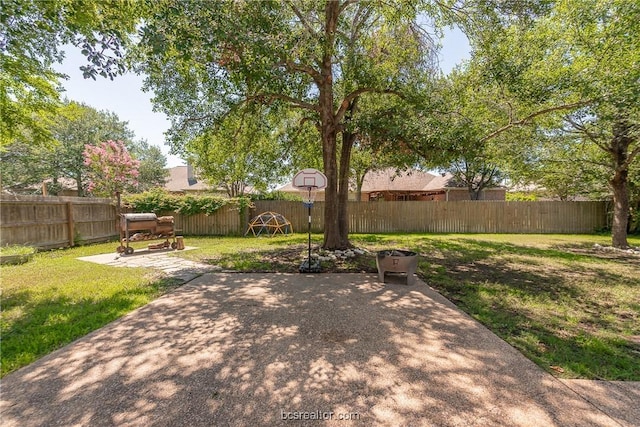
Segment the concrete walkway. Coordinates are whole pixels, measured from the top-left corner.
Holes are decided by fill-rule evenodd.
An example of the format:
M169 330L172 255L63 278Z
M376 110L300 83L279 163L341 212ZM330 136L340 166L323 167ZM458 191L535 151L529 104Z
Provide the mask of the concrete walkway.
M203 274L180 288L1 380L0 419L3 426L246 426L297 425L360 426L640 426L640 383L606 383L556 380L419 280L412 286L379 283L373 274ZM325 418L322 422L303 419Z
M90 256L77 258L80 260L118 267L143 267L157 269L167 274L184 282L190 281L206 272L219 271L221 267L191 261L175 256L168 255L177 251L170 249L164 249L156 250L140 249L129 255L115 253ZM185 247L186 250L196 249L193 247Z

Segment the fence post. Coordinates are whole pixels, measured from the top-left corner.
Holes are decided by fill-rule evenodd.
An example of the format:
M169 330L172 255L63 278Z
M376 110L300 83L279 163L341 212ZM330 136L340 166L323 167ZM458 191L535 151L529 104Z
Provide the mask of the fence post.
M244 236L244 233L248 223L250 219L250 212L251 208L249 205L239 210L241 211L240 212L240 217L239 232L239 236Z
M73 207L72 202L66 202L67 218L68 233L69 247L73 247L75 243L75 231L73 213Z

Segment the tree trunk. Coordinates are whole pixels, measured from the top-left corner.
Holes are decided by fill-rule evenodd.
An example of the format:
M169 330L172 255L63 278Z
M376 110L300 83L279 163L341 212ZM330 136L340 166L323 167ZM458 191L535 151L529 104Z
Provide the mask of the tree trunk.
M469 193L470 197L470 200L475 201L479 200L479 196L481 191L481 189L477 189L472 186L474 185L469 185L468 188Z
M323 247L330 250L343 249L349 246L348 237L348 231L344 226L343 222L346 218L346 201L342 200L338 193L339 183L337 160L337 138L338 128L334 111L333 73L332 62L337 23L340 10L339 2L333 1L327 1L325 8L325 44L321 67L322 80L318 83L321 130L323 153L324 172L327 178L327 186L325 190L324 233L324 240ZM341 212L345 218L340 218Z
M628 248L627 231L629 211L629 201L628 188L626 178L623 178L621 173L616 172L615 176L610 182L613 192L613 200L614 210L612 228L612 246L619 248Z
M337 128L335 122L335 117L333 111L333 96L331 80L331 75L325 78L325 82L321 88L319 97L321 110L321 132L323 151L323 160L324 172L327 178L327 186L325 190L324 221L324 240L323 247L330 250L339 249L342 244L342 238L338 221L339 210L338 189L337 152L336 142L337 138Z
M336 141L337 133L332 121L326 124L323 119L322 128L323 157L324 171L327 178L327 186L325 190L324 221L324 239L323 248L330 250L341 249L343 246L343 237L340 232L340 227L338 218L339 214L338 180L336 150Z
M369 170L365 170L360 176L356 176L356 199L358 202L362 201L362 189L365 177Z
M339 167L338 194L338 221L339 231L341 238L341 250L352 246L348 239L349 228L348 205L349 183L350 171L351 151L356 138L355 134L344 131L342 133L342 143Z
M630 206L629 202L628 181L628 151L632 141L633 141L630 135L631 127L626 121L617 121L613 127L613 137L611 141L611 153L614 161L615 171L614 175L610 182L613 192L613 198L614 210L612 228L612 246L619 248L628 248L627 233L627 229L629 217L629 210Z
M76 176L77 188L78 197L83 197L84 195L84 190L82 181L82 177L81 173L78 173Z

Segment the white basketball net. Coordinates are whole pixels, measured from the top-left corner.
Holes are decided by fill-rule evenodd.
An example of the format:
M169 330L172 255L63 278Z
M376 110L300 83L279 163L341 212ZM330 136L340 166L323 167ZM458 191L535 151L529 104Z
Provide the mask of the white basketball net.
M318 188L316 187L308 186L310 187L305 187L299 188L302 200L305 205L312 205L315 200L317 192L318 192Z

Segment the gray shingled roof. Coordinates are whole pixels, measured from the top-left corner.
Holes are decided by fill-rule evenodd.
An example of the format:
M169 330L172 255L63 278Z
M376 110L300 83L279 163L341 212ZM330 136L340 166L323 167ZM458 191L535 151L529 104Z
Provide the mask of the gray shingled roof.
M365 177L362 188L362 192L366 193L392 191L424 192L441 190L447 187L452 175L448 173L444 176L416 170L408 171L397 173L394 168L388 168L382 170L368 173ZM287 192L297 192L298 190L294 188L291 182L277 189L280 191Z
M192 179L188 179L188 166L177 166L169 169L169 176L165 185L165 188L169 191L175 192L188 191L203 191L212 190L212 187L202 180Z

